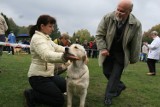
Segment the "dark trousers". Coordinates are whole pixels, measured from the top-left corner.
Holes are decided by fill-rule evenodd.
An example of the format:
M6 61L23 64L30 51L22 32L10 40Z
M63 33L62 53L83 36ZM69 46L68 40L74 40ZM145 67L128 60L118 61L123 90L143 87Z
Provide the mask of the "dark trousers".
M95 48L93 51L92 58L97 58L97 50Z
M14 48L12 47L8 47L8 53L12 52L12 55L14 55Z
M92 51L91 47L88 51L88 57L90 58L92 55Z
M117 61L114 57L110 56L108 56L105 60L103 64L103 72L105 76L108 80L108 83L106 89L105 98L111 98L117 94L118 90L121 90L124 86L125 88L125 86L121 80L120 82L122 72L124 68L124 63L122 62L123 63L119 63L119 61Z
M64 98L63 93L66 92L66 83L65 79L57 75L52 77L48 77L34 76L29 78L29 80L30 84L33 89L33 97L34 101L40 103L50 105L53 107L63 107L65 99L64 101Z
M5 40L5 35L0 35L0 42L5 42L6 38ZM3 52L3 47L5 47L0 45L0 56L2 56Z
M149 72L156 73L156 68L155 63L156 65L157 60L153 59L151 59L147 58L147 63L149 70Z

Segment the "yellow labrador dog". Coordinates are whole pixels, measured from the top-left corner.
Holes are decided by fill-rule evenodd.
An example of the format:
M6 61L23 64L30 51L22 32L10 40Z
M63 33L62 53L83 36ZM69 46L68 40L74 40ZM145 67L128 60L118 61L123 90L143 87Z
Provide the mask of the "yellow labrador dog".
M76 60L71 63L68 67L67 74L67 107L72 107L72 99L73 95L76 95L80 97L80 106L78 107L84 107L85 105L85 101L87 93L87 91L89 84L89 70L86 64L88 60L86 52L83 46L82 46L78 44L72 44L69 48L69 53L70 53L76 56L80 60Z

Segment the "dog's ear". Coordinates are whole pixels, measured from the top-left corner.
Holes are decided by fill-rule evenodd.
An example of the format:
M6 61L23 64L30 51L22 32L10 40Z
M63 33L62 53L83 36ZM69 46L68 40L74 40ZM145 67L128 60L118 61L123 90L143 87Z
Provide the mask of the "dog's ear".
M89 61L88 57L86 56L88 55L86 55L82 57L83 62L87 65Z

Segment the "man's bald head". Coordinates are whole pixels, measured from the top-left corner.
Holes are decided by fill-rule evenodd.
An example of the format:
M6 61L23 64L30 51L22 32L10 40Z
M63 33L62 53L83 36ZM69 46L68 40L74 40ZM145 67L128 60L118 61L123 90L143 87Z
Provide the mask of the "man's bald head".
M119 1L118 6L125 8L124 9L132 11L133 5L132 0L120 0L120 3Z
M132 12L133 4L131 0L120 0L120 2L118 4L117 9L115 13L117 21L121 22L121 21L125 22L123 21L127 21L125 20L129 17L131 10Z

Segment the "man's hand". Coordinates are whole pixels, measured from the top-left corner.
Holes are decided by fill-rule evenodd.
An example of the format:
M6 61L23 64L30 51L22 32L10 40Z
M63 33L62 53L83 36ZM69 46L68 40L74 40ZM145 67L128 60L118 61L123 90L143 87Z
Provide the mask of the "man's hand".
M102 56L109 56L109 51L106 49L104 49L100 51Z

